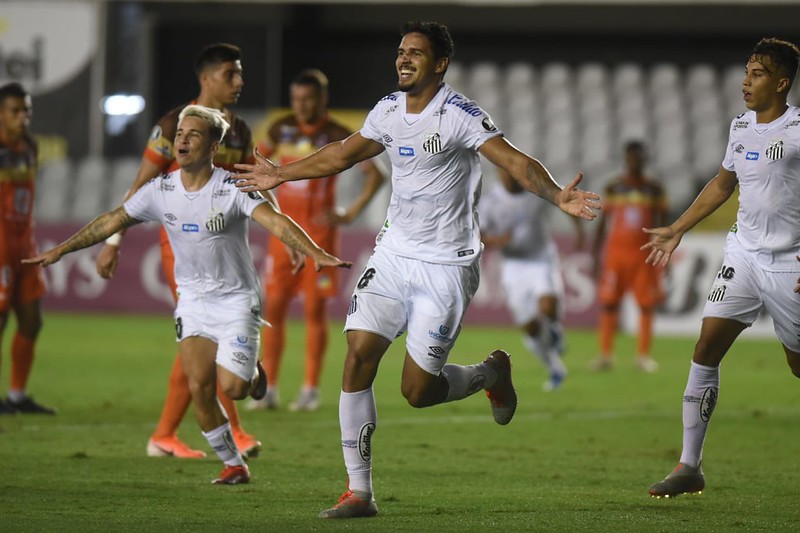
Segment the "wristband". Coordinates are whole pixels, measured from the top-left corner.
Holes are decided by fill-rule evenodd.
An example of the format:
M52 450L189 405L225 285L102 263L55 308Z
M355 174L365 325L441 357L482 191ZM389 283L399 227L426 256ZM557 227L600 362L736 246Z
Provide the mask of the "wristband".
M122 239L122 235L119 231L106 239L105 243L112 246L117 247L119 247Z

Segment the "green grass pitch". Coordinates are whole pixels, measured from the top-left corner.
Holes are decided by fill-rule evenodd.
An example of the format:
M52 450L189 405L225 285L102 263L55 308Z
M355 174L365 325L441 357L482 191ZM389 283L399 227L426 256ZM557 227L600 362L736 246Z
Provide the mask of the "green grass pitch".
M176 349L170 317L47 314L29 389L41 402L61 409L57 417L0 417L0 531L529 531L789 531L800 527L797 441L800 437L798 383L788 369L777 341L740 340L723 363L719 404L713 417L705 452L706 492L665 501L648 498L647 486L667 474L679 458L681 443L681 401L694 339L656 337L654 355L662 367L654 376L638 373L632 365L633 339L624 336L617 341L617 365L612 373L591 374L586 365L596 352L594 332L568 331L570 375L561 391L542 393L543 369L523 348L519 334L510 328L465 327L450 360L472 364L499 346L512 353L519 404L516 417L506 428L493 423L487 399L481 393L460 402L417 411L406 405L399 388L404 339L395 343L385 357L375 385L380 419L374 439L374 480L380 515L373 519L327 521L316 518L318 511L333 504L344 488L345 473L340 450L337 405L344 346L339 324L334 324L322 387L323 407L316 413L241 412L247 429L265 443L260 457L251 460L252 484L227 488L209 484L221 467L216 457L196 461L145 457L145 444L161 410L167 377ZM285 406L301 385L304 334L300 323L292 323L280 386ZM195 447L208 448L190 412L179 431L182 438ZM11 323L5 340L1 391L6 391Z

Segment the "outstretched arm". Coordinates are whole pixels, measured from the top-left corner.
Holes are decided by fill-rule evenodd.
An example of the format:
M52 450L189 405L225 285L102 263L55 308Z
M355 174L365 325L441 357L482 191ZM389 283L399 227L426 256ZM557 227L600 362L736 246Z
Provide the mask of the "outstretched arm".
M383 145L363 137L358 133L354 133L342 141L331 143L321 148L312 154L282 167L278 167L268 159L260 154L258 150L254 150L256 164L236 164L235 168L240 171L239 175L240 179L236 184L243 192L264 191L272 189L283 182L324 177L339 173L360 162L380 154L384 149Z
M734 192L738 181L735 173L721 167L717 175L707 184L687 210L670 226L655 228L643 228L644 232L651 235L651 240L640 249L651 251L645 261L649 264L663 266L668 263L673 251L677 248L684 234L726 202Z
M56 262L64 255L93 245L105 239L116 232L141 222L133 218L121 206L114 210L101 214L64 242L49 250L35 257L21 261L27 264L39 264L47 266Z
M544 166L537 160L520 151L502 137L494 137L483 144L479 150L490 162L504 169L527 190L547 200L572 216L592 220L598 215L594 211L600 209L599 195L578 189L577 186L583 178L580 172L570 184L563 188L558 185Z
M329 254L317 245L293 219L278 211L270 203L262 203L252 211L252 219L276 236L288 246L312 258L315 262L317 272L327 266L350 268L352 264Z

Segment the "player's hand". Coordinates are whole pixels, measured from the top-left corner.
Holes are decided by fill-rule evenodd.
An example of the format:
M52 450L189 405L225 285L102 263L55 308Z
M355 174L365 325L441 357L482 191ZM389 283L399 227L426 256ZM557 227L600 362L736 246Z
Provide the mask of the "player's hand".
M591 192L578 189L577 186L583 179L583 173L579 171L574 180L557 194L556 199L556 205L565 212L573 216L589 220L593 220L597 215L596 211L601 209L600 198L598 194Z
M277 176L277 171L278 167L271 161L260 153L256 147L254 149L255 164L250 164L238 163L234 165L236 169L240 171L235 185L243 192L255 192L259 191L264 192L271 190L281 183Z
M306 256L301 252L285 244L286 251L289 256L292 267L292 275L296 275L305 267L306 261Z
M40 265L46 267L59 261L63 254L59 252L57 248L53 248L42 253L34 257L28 258L21 261L24 264Z
M96 268L97 272L102 278L109 279L113 277L117 268L120 255L119 246L116 246L105 243L96 257Z
M328 267L332 267L351 268L352 262L342 260L323 251L322 253L315 258L315 267L316 271L320 271L323 268Z
M683 234L676 232L669 227L661 227L651 229L642 227L642 231L650 235L650 241L639 248L642 250L649 250L650 253L646 259L646 263L656 266L666 266L670 259L673 251L676 249L680 242Z

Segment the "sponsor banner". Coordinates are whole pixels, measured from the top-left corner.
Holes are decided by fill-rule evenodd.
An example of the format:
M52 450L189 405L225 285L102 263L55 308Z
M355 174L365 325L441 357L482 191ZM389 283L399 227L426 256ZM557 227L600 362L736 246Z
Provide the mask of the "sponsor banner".
M25 0L25 1L4 1L0 10L0 83L15 81L22 83L34 96L48 92L67 83L85 68L95 53L97 46L97 3L88 1L47 1Z
M158 226L147 224L130 228L122 244L119 267L115 276L110 280L101 279L95 272L95 258L101 245L71 254L44 270L49 290L44 302L46 310L90 312L171 313L173 306L171 294L164 280L161 268ZM722 262L724 239L723 234L687 235L671 260L667 278L668 298L657 313L655 327L658 335L698 335L703 306ZM573 250L571 237L557 238L565 289L565 322L568 327L594 328L596 324L598 309L591 257L588 252ZM497 252L488 250L482 258L481 285L473 299L465 319L466 324L512 325L513 321L505 306L505 297L500 281L500 264ZM374 245L375 234L364 231L344 231L342 235L340 257L354 262L352 269L342 271L342 293L330 301L330 317L343 321L351 303L351 290L358 282ZM40 249L49 248L64 240L80 228L80 224L38 224L37 235ZM251 228L250 242L258 272L262 272L268 234L259 228ZM621 325L629 332L636 332L638 317L635 304L629 300L623 306ZM774 336L770 318L762 317L745 334L756 336ZM302 305L296 300L291 307L292 316L302 317Z

